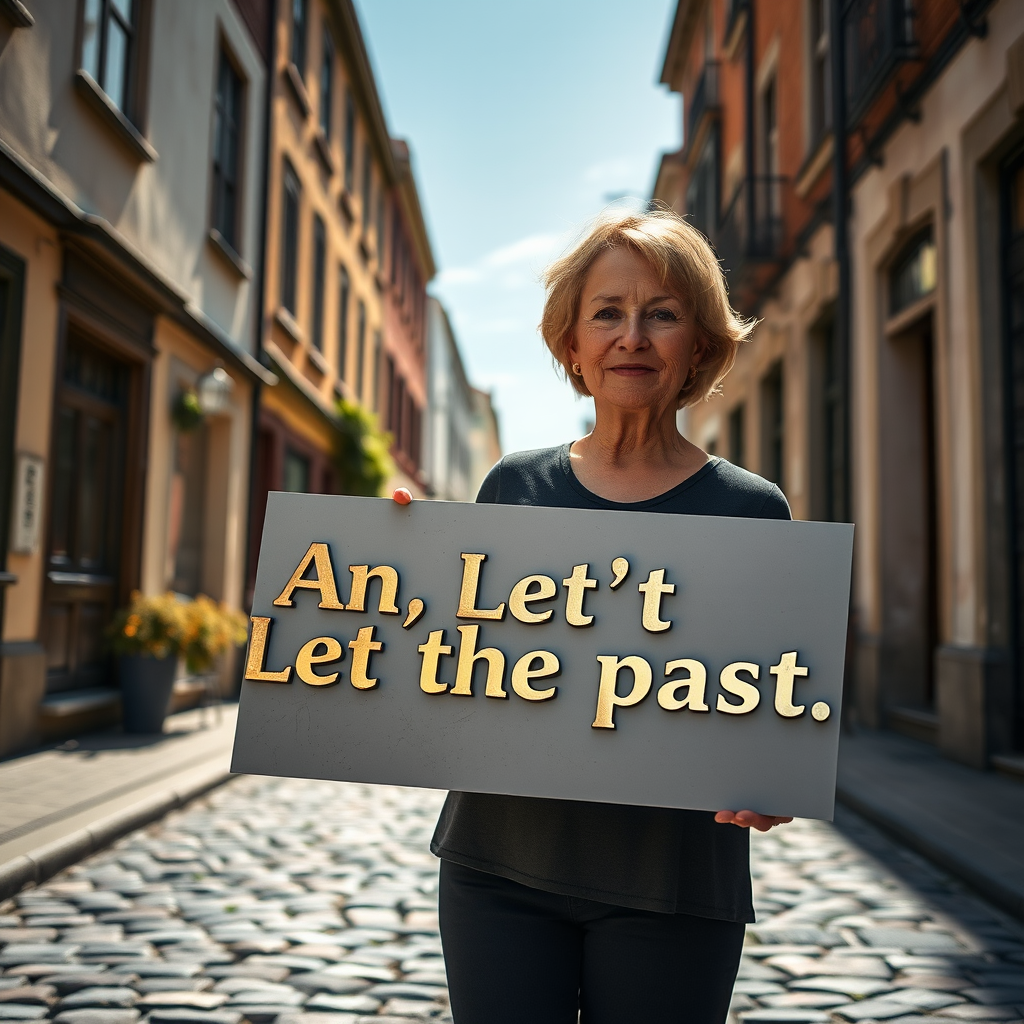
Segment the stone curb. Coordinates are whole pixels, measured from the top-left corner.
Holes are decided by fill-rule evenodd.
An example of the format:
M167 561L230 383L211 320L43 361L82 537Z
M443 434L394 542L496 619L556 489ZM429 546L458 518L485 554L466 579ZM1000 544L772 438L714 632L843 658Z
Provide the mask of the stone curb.
M176 785L172 778L166 790L100 819L57 840L41 846L0 865L0 901L10 898L30 884L40 884L62 870L110 844L124 835L158 819L228 781L233 775L228 770L218 767L183 785Z
M1024 889L1008 886L999 879L963 859L939 841L910 827L881 808L839 784L836 793L837 800L890 835L962 881L1000 910L1020 920L1024 920Z

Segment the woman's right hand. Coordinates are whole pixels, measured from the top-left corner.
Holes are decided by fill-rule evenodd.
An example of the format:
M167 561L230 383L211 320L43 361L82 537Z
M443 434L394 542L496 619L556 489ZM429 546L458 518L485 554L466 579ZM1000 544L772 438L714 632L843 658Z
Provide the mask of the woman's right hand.
M401 505L407 505L411 503L413 499L411 492L406 487L399 487L394 490L392 497L395 502Z

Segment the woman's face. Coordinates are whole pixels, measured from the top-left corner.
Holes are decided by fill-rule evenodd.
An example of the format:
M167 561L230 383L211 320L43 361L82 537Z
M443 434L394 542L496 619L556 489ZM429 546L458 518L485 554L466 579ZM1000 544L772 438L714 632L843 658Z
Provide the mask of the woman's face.
M569 351L571 361L580 364L582 377L598 406L603 402L628 411L676 409L680 392L686 384L691 366L699 362L702 347L688 306L679 295L670 294L650 265L640 256L627 248L609 249L595 260L585 280L578 317Z

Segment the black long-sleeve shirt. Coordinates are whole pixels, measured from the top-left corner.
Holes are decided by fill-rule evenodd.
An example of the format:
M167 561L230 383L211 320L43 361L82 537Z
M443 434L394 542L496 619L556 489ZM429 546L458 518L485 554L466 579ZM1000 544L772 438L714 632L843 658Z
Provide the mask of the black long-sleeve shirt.
M753 921L749 868L749 835L746 829L716 823L710 812L499 795L451 792L445 802L430 848L441 858L544 890L633 908L737 922ZM568 445L506 456L487 474L476 501L554 507L778 519L791 519L788 503L777 486L722 459L713 458L695 474L662 495L637 503L616 503L589 492L571 470Z

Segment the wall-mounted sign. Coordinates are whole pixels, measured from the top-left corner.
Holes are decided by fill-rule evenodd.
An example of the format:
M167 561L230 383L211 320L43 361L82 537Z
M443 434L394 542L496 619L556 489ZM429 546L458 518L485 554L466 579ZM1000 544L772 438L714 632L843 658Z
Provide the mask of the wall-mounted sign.
M37 456L25 453L18 453L16 463L13 512L11 528L10 549L14 553L27 555L34 554L39 547L44 493L44 460Z
M237 772L713 810L751 808L768 814L832 817L853 540L851 525L420 501L404 507L385 499L275 493L268 500L232 767Z

